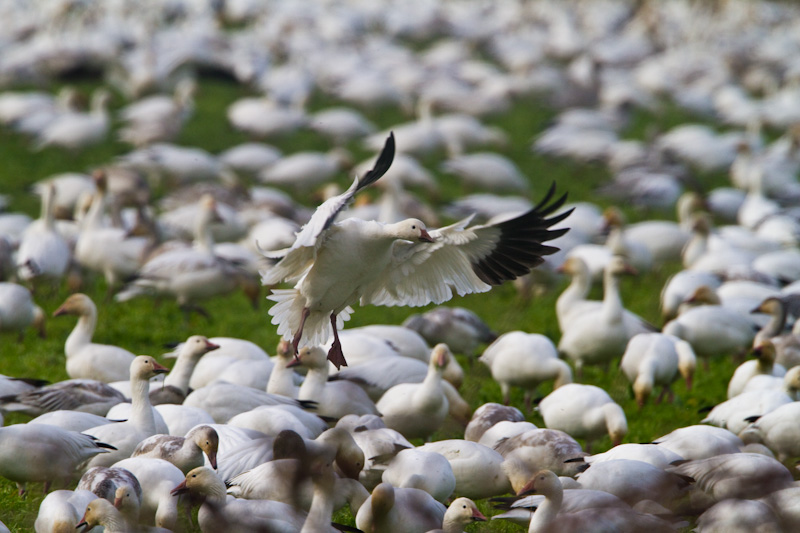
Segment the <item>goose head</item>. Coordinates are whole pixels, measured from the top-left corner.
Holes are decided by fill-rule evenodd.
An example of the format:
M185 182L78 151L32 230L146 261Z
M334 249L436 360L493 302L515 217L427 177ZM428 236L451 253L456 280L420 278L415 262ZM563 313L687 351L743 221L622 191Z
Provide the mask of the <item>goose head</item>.
M300 349L297 354L286 366L290 368L296 367L301 365L311 369L321 369L327 366L327 354L320 346L305 346Z
M789 369L784 376L783 381L783 387L787 394L796 401L800 398L800 366L796 366Z
M217 455L219 444L219 436L215 429L206 425L202 425L192 430L187 438L191 435L192 441L206 454L213 469L217 470Z
M158 374L168 373L170 368L160 365L152 356L142 355L137 357L131 362L130 369L130 375L132 380L137 379L145 381L150 379Z
M557 272L566 274L570 276L582 276L589 277L589 268L584 260L576 256L570 256L557 268Z
M623 255L613 255L606 267L606 271L613 276L630 275L637 275L638 273L636 269L629 263Z
M183 353L187 354L192 358L197 358L209 352L220 348L220 346L209 341L207 337L200 335L193 335L186 340L182 349Z
M220 492L223 498L225 494L225 487L222 481L214 471L207 467L201 466L194 469L187 473L185 479L179 485L172 489L170 493L174 496L187 493L203 496L213 496Z
M695 305L720 305L721 301L714 289L706 285L703 285L695 289L695 290L685 301L690 304Z
M112 503L102 498L97 498L88 504L80 521L75 527L75 529L81 528L80 531L86 532L98 525L110 525L109 520L114 517L119 518L119 512Z
M92 311L96 312L96 307L92 300L86 295L81 293L77 293L71 295L63 302L61 306L54 311L53 315L54 317L68 314L81 316L82 315L90 314Z
M435 242L429 234L424 223L418 219L407 219L388 226L391 235L396 238L406 240L413 242Z
M439 343L432 350L429 363L430 367L435 369L439 372L443 372L448 365L451 358L452 358L452 354L447 344L443 343Z
M346 477L357 480L359 479L359 475L365 463L365 457L363 451L358 445L350 433L343 428L334 427L323 432L317 440L323 442L331 444L336 450L335 459L338 470Z
M766 367L771 367L775 362L777 354L775 346L772 341L767 339L761 342L755 347L753 348L753 352L760 365Z
M754 313L761 313L773 315L780 315L784 310L784 305L782 301L777 297L769 297L764 300L756 307L749 312Z
M546 497L556 492L563 490L561 483L556 474L549 470L541 470L517 492L517 495L530 494L542 494Z
M373 489L371 500L372 512L374 517L382 517L387 515L394 506L395 500L395 495L394 488L390 483L382 482Z
M123 515L129 517L134 522L138 522L140 510L140 503L133 490L130 486L124 485L117 488L115 492L115 496L113 504L116 509L120 511Z
M457 524L463 527L470 523L477 521L487 521L487 519L478 509L474 501L465 497L460 497L453 501L448 508L444 517L443 523L448 524Z

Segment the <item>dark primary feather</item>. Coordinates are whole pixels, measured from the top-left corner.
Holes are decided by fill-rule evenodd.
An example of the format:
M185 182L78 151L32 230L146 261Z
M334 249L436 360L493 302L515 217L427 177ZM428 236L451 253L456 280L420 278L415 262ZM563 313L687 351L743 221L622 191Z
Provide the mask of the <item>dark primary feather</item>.
M550 218L545 218L561 207L566 200L566 193L549 204L555 192L555 183L553 183L545 196L534 208L519 216L493 225L500 230L500 237L493 251L472 265L474 272L481 280L490 285L498 285L505 281L527 274L531 269L541 264L544 260L542 256L558 252L558 248L542 244L546 242L555 239L565 234L570 229L564 228L553 230L547 229L564 220L572 213L572 209Z

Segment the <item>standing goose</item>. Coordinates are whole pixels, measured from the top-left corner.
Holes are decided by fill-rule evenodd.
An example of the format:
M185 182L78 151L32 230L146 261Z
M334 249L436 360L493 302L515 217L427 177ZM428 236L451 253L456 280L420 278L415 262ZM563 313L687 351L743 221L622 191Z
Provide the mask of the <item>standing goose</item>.
M334 224L335 216L350 203L356 192L379 179L389 169L394 153L394 136L390 135L374 167L361 179L357 178L347 191L324 202L297 236L296 242L288 249L264 254L278 263L263 273L262 282L266 285L273 285L285 280L298 282L293 289L273 289L270 299L278 303L269 310L280 335L294 343L295 354L301 345L322 345L333 331L333 340L328 357L338 368L346 363L338 337L338 330L351 315L353 303L418 306L447 301L454 295L488 291L493 286L527 273L543 261L542 256L553 253L558 249L541 243L562 236L568 229L552 230L547 229L568 216L569 212L545 219L566 200L563 196L548 205L554 193L554 185L536 208L516 218L491 225L467 227L469 219L429 233L421 220L409 219L393 224L384 224L352 218Z
M129 457L140 442L156 433L156 421L154 411L149 399L149 379L159 374L168 372L167 368L159 364L151 356L138 356L130 363L131 397L131 412L128 421L112 424L107 424L86 430L82 433L96 437L100 440L105 440L117 447L114 452L106 455L103 460L98 459L91 461L90 466L109 466L122 459Z
M654 387L658 385L662 386L662 391L655 403L659 403L668 392L671 401L673 396L671 385L679 371L686 383L687 389L691 389L692 381L696 363L696 358L691 346L687 342L671 336L658 333L642 333L635 336L629 341L620 363L620 368L633 385L634 395L637 403L641 408L647 400L652 392Z
M53 313L53 317L69 314L77 315L80 317L75 327L68 337L65 344L66 364L66 371L71 378L92 379L109 383L116 381L128 380L130 376L130 366L135 357L133 353L117 346L93 343L92 339L97 323L97 309L94 303L86 294L77 293L68 297L60 307Z
M38 331L40 337L45 338L45 315L41 308L34 303L30 290L20 285L9 282L0 282L0 332L12 332L17 333L19 341L23 340L25 329L33 325Z
M34 283L42 281L54 284L59 283L69 267L71 259L71 253L68 243L56 229L53 209L55 194L55 186L49 183L42 192L41 218L26 227L22 236L16 256L16 262L19 278Z
M175 465L185 474L194 468L204 465L203 453L207 456L212 468L217 469L216 455L219 443L219 437L215 429L207 425L199 425L192 429L183 437L161 434L152 436L140 442L133 451L132 457L147 457L163 459Z

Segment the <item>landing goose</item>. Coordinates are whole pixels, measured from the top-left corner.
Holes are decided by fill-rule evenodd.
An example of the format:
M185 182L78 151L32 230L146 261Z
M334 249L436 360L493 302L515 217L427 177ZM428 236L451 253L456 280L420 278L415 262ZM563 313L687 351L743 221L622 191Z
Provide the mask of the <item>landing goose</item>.
M500 384L503 400L506 405L510 402L510 387L515 386L524 389L524 398L526 406L530 411L531 399L540 384L546 381L554 380L553 388L557 388L572 382L572 372L568 364L559 358L557 350L552 341L544 335L515 331L503 334L487 348L479 359L489 367L494 380Z
M113 446L100 441L90 436L52 426L37 424L17 424L0 428L0 476L16 482L21 496L25 493L25 483L30 482L44 482L46 492L53 482L64 485L72 481L81 467L94 457L115 450Z
M63 304L52 315L57 316L72 314L80 317L78 322L66 341L64 350L67 358L66 365L67 374L72 378L94 379L105 382L122 381L130 379L130 366L135 357L133 353L117 346L93 343L92 338L94 334L97 322L97 309L94 303L86 294L76 293L67 298Z
M466 497L461 497L456 499L448 506L443 519L442 528L431 530L426 533L463 533L466 526L477 521L486 521L487 519L478 509L474 501Z
M130 417L127 421L114 424L108 424L85 430L84 433L109 442L115 446L116 450L103 459L96 458L91 461L89 466L108 466L131 455L139 442L152 435L156 434L156 421L154 411L149 399L149 379L159 374L168 372L167 368L159 364L151 356L137 356L130 365L131 392L132 392Z
M163 459L173 464L185 474L192 469L204 464L203 454L205 454L212 468L216 469L217 465L216 458L219 442L219 438L216 432L211 426L201 425L192 429L183 437L168 435L154 435L140 442L133 451L132 457L147 457Z
M394 153L394 136L390 135L374 168L361 179L357 178L346 192L323 203L298 235L294 244L287 250L264 254L278 263L263 273L262 284L273 285L285 280L298 281L294 289L275 289L269 298L277 303L269 310L280 335L294 344L296 353L303 339L306 346L325 343L332 331L334 340L328 357L338 368L346 363L338 337L338 329L351 314L351 305L360 300L364 304L417 306L449 300L453 295L488 291L492 286L526 273L543 261L541 257L557 250L541 243L566 233L567 229L555 230L546 229L567 217L569 212L550 218L544 218L563 205L564 196L549 204L554 192L554 185L540 204L520 217L491 225L467 228L468 219L429 234L421 220L411 219L388 225L351 218L335 224L333 219L352 199L356 192L379 179L390 166ZM513 234L514 242L523 241L525 245L509 244Z
M442 523L446 509L444 505L438 502L425 491L413 488L396 488L388 483L381 483L373 491L371 495L359 510L356 516L356 526L363 531L379 531L387 533L411 533L438 528Z
M34 303L30 290L20 285L9 282L0 282L0 332L17 333L18 339L22 340L26 329L31 326L37 329L40 337L45 338L45 315L41 308Z
M671 402L673 394L670 386L679 372L686 383L687 389L691 389L696 362L696 357L691 347L687 342L671 336L658 333L642 333L635 336L629 341L620 363L620 368L632 384L636 401L641 409L651 394L655 386L662 386L662 391L656 402L657 403L668 393Z
M627 420L623 409L601 388L592 385L574 384L563 385L552 392L540 402L537 408L548 428L564 431L574 438L584 438L586 442L586 450L590 451L593 441L605 434L609 435L614 445L618 445L627 433Z

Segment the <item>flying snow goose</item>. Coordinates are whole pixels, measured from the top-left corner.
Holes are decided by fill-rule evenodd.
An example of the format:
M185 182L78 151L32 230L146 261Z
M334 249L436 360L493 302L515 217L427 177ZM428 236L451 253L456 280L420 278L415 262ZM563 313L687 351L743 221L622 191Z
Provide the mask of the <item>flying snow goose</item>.
M659 333L642 333L635 336L629 341L620 363L620 368L633 385L634 395L637 403L641 408L649 397L655 386L659 385L663 388L661 394L656 401L657 404L668 392L671 402L673 394L670 386L679 372L686 383L687 389L691 389L696 362L696 357L691 347L687 342L677 338Z
M554 389L572 382L572 373L568 364L559 358L556 348L552 341L544 335L516 331L503 334L487 348L481 356L480 361L489 366L493 379L500 384L503 400L506 405L510 402L510 387L515 386L523 388L526 407L530 410L532 395L536 393L537 387L545 381L554 380Z
M131 409L130 416L127 421L114 424L107 424L85 430L84 433L109 442L117 449L102 460L98 458L92 460L89 466L108 466L131 455L139 442L152 435L156 434L156 420L153 408L149 400L149 379L159 374L168 372L167 368L159 364L151 356L138 356L130 364L131 394Z
M0 428L0 476L16 482L20 495L24 495L26 482L45 482L45 491L49 490L50 484L54 482L65 485L72 481L80 467L92 458L100 454L106 454L115 448L90 436L52 426L37 424L17 424Z
M363 531L379 531L387 533L405 533L413 531L426 531L437 528L441 525L446 511L445 506L437 501L425 491L414 488L396 488L388 483L381 483L373 491L371 495L359 510L356 516L356 526Z
M204 464L203 453L207 456L212 468L216 469L217 465L216 458L219 441L218 433L211 426L201 425L192 429L183 437L168 435L154 435L140 442L133 451L132 457L149 457L163 459L175 465L185 474L192 469Z
M97 320L97 309L95 303L86 295L79 292L68 297L62 305L53 313L53 317L69 314L74 314L80 317L75 327L68 337L65 344L66 364L67 374L73 378L94 379L105 382L123 381L130 379L130 366L135 357L133 353L117 346L93 343L92 338L95 331Z
M390 166L394 153L394 136L390 135L376 164L362 179L357 178L347 191L324 202L297 236L295 243L287 250L264 254L278 263L263 273L262 282L268 286L286 280L299 281L293 289L273 289L270 299L278 303L269 310L280 335L293 342L296 353L303 339L306 346L323 344L333 331L334 340L328 355L337 368L346 363L338 336L338 329L351 314L351 305L359 301L365 304L419 306L449 300L453 295L488 291L492 286L524 274L543 261L542 256L556 252L555 248L541 244L566 233L567 229L551 230L546 229L567 217L569 212L550 218L544 218L563 205L563 196L548 205L554 193L554 186L535 208L519 217L492 225L467 228L468 220L428 233L423 222L412 218L392 225L350 218L335 224L333 219L352 199L356 192L379 179Z
M542 416L548 428L564 431L574 438L586 438L586 450L590 451L592 441L607 433L616 446L627 433L627 421L623 409L611 399L607 392L597 386L570 383L562 386L552 392L540 402L537 408Z
M18 339L22 340L26 329L31 326L37 329L40 337L45 338L45 315L41 308L34 303L30 290L20 285L9 282L0 282L0 332L13 332L18 334Z

